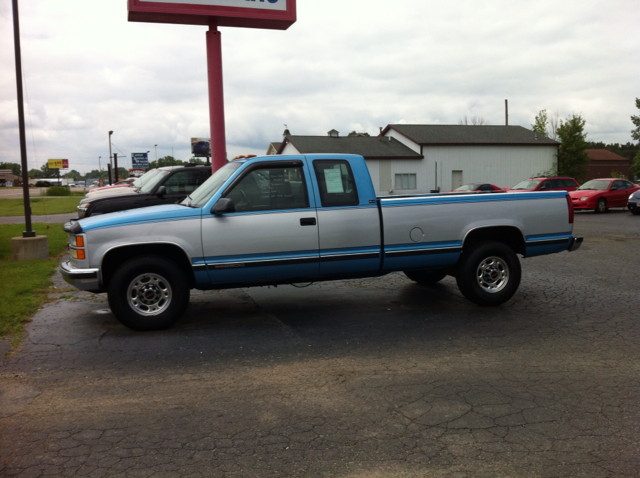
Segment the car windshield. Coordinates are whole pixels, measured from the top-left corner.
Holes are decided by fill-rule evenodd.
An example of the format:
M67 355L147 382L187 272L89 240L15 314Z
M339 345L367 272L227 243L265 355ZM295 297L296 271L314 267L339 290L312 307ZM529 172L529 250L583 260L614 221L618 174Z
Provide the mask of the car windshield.
M159 183L163 181L166 176L170 174L170 172L165 170L156 170L157 172L152 176L145 181L143 183L139 188L138 192L144 194L149 194Z
M519 183L511 189L514 190L531 190L536 188L541 182L541 180L526 180Z
M147 172L143 175L135 180L133 183L133 187L136 188L140 188L158 174L162 171L158 169L154 169Z
M195 207L193 208L203 207L209 200L220 188L226 181L242 164L241 162L230 162L218 170L206 181L180 203L186 206Z
M587 182L578 188L580 190L606 190L608 189L611 182L610 181L596 180L592 180Z
M466 184L455 189L455 191L471 191L475 190L478 185L476 184Z

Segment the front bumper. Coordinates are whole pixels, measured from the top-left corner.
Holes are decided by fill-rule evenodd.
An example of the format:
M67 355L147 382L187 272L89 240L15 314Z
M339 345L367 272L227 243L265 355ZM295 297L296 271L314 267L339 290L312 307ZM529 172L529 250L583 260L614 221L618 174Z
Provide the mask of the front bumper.
M640 211L640 200L636 201L629 201L627 206L630 211Z
M583 241L583 237L571 237L569 246L567 250L570 252L575 251L580 248L581 245Z
M72 264L68 261L62 263L60 266L60 272L65 281L81 290L92 291L98 291L101 289L100 280L100 272L99 268L79 269L74 268Z

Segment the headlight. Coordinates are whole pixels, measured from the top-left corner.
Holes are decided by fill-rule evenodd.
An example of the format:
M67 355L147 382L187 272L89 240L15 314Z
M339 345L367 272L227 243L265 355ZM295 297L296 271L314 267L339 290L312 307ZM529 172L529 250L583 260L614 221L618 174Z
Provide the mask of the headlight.
M580 198L580 201L585 201L589 199L589 197L588 196L584 196Z
M630 200L634 197L635 193L632 193L628 198L628 200Z
M77 206L78 212L78 217L81 218L85 217L87 209L89 208L90 204L91 203L87 203Z

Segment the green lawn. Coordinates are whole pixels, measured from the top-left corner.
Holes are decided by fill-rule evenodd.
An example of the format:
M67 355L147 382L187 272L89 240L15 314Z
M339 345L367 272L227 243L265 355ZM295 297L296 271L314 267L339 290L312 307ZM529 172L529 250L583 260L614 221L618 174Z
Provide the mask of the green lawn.
M33 223L33 230L39 235L48 235L48 241L50 260L12 261L11 237L21 237L25 228L25 224L16 224L0 225L0 282L4 285L0 289L0 336L11 336L14 347L19 342L24 325L47 299L47 289L51 284L51 277L60 263L59 257L66 247L67 237L60 224L53 224Z
M44 215L57 214L72 213L77 211L77 207L80 201L78 197L51 198L45 197L32 197L30 200L32 215ZM24 216L24 199L2 198L0 201L0 216Z

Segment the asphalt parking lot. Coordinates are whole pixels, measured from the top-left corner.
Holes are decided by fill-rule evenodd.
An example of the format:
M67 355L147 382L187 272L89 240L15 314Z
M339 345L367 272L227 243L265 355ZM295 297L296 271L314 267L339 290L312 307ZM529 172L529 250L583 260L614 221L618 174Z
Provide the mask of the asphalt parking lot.
M640 218L618 208L606 214L576 213L575 233L586 238L579 251L523 260L523 277L519 293L502 307L480 308L465 300L449 276L435 287L418 286L399 273L375 279L314 284L306 288L282 287L194 293L188 313L176 327L162 332L136 333L124 328L110 314L105 296L71 291L57 278L58 294L34 317L21 348L6 358L0 370L0 477L66 476L115 477L394 477L634 477L640 475L640 304L639 292Z

